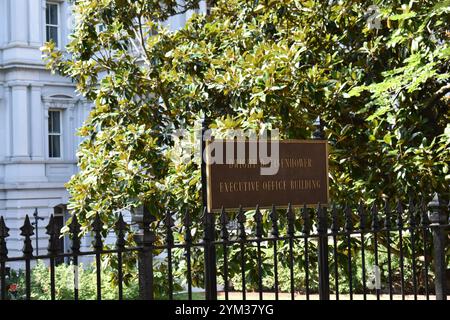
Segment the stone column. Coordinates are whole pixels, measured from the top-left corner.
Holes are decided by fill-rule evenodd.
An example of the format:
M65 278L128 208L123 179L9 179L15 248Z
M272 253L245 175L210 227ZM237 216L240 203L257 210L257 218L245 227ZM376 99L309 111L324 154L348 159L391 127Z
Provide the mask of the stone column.
M5 99L6 93L6 89L5 91L2 83L0 83L0 145L3 145L4 147L0 149L0 161L4 160L4 156L5 158L7 154L7 134L6 129L7 129L6 125L7 121L7 108Z
M12 88L12 99L11 103L12 109L12 158L16 160L30 160L30 155L29 133L30 125L28 120L29 118L28 97L27 90L27 83L22 82L9 83Z
M31 155L33 160L44 160L45 156L45 145L46 133L44 129L44 111L42 99L42 84L32 84L31 89L31 119L33 119L31 122Z
M10 21L11 39L10 43L15 44L28 45L28 28L29 22L27 18L27 0L10 0Z
M43 19L42 18L42 0L28 0L29 12L28 10L29 17L28 22L29 20L29 45L39 47L43 44L42 37L42 31L41 33L42 28L39 28L43 25L42 23Z

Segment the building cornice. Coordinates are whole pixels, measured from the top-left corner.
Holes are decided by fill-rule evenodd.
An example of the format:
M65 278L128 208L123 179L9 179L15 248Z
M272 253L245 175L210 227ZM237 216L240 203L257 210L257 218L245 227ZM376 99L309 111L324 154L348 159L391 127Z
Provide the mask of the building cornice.
M50 165L55 164L73 165L77 165L77 160L31 160L27 159L29 160L17 160L11 161L13 160L8 160L0 161L0 165L7 165L28 164L35 164L33 165L40 164Z
M65 183L63 182L40 182L36 183L6 183L0 184L0 191L9 190L15 190L34 189L59 189L64 188L65 190Z
M18 68L21 69L46 70L47 70L44 62L39 62L36 60L29 60L27 61L22 59L18 59L16 60L12 60L2 61L4 62L0 64L0 70L5 70Z
M5 82L0 82L0 86L8 87L19 86L27 86L36 87L55 86L66 87L75 88L76 84L72 83L52 82L47 82L49 81L44 82L29 80L13 80Z
M33 44L25 42L11 42L1 46L0 45L0 50L5 50L13 48L36 49L40 50L42 46L41 45Z

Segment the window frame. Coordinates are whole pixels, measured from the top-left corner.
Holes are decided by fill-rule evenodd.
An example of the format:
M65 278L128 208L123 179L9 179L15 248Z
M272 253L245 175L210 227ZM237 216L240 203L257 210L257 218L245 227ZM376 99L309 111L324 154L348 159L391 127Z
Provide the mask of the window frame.
M48 146L47 151L47 155L48 159L53 160L59 160L63 159L63 141L64 143L63 134L63 110L59 109L49 109L48 111L47 138L47 142ZM59 124L60 128L59 133L55 132L50 132L50 121L51 117L50 113L53 112L58 112L59 114ZM57 157L51 156L51 151L50 136L55 136L59 137L59 157Z
M59 2L51 1L46 1L45 6L45 14L44 18L45 22L45 38L46 42L52 40L47 37L47 28L50 27L56 28L57 33L56 46L58 48L60 48L61 40L61 5ZM57 24L50 24L47 20L47 9L49 5L51 5L56 6L57 20Z

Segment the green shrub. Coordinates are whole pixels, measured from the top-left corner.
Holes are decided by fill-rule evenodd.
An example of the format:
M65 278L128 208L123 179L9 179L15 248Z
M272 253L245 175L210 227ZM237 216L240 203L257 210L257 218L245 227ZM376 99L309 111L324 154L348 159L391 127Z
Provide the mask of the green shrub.
M50 268L40 260L32 269L31 274L31 300L51 300L50 275ZM74 300L74 265L61 264L55 268L55 291L57 300ZM93 264L87 266L80 264L78 271L78 276L79 300L93 300L97 299L97 290L96 269ZM119 296L119 292L117 280L117 271L104 264L101 270L101 294L103 300L116 300ZM13 300L20 300L25 299L26 295L25 290L25 274L23 270L11 270L11 274L7 282L9 298ZM167 264L157 260L154 265L154 277L155 281L154 290L156 299L167 299L167 294L168 283L167 274ZM139 298L139 290L137 274L137 269L123 286L123 298L127 300L134 300ZM174 291L179 293L182 289L179 283L174 283Z

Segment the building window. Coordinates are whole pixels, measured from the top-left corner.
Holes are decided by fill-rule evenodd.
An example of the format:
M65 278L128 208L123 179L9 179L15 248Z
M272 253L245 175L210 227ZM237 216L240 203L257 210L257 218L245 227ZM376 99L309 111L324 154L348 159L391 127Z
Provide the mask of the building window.
M49 158L61 158L61 146L62 128L61 121L62 123L61 111L57 110L49 110L48 127L49 132L48 136L49 146L48 151L49 149Z
M213 0L207 0L205 1L206 3L206 15L210 15L211 13L211 9L214 4L215 1Z
M59 44L59 6L57 3L53 3L47 2L46 5L46 41L50 41L53 40L57 47Z

